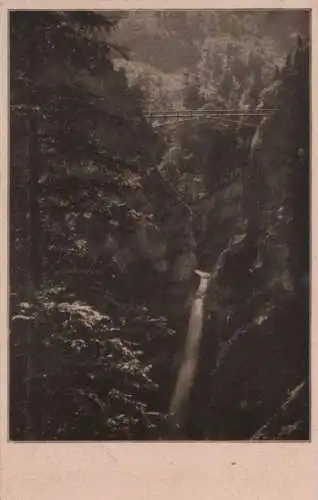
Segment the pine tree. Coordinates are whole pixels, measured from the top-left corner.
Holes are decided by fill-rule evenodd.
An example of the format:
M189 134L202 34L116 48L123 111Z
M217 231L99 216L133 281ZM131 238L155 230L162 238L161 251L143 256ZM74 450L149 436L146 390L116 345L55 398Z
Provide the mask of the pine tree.
M157 139L142 114L140 93L129 89L125 73L114 69L112 59L113 47L107 39L115 21L102 14L87 12L41 11L14 11L11 15L11 166L12 269L11 291L14 298L11 305L12 326L11 347L11 436L20 439L86 439L136 437L152 432L153 424L148 417L146 400L157 385L147 375L150 368L147 362L153 348L152 339L170 334L163 320L152 316L147 307L130 294L127 265L139 258L135 235L139 220L145 218L140 208L151 216L151 205L143 193L143 180L156 158ZM26 329L28 333L27 345L20 334ZM19 216L18 212L27 214L28 225ZM159 369L156 357L153 361L154 370ZM148 335L140 338L139 329Z

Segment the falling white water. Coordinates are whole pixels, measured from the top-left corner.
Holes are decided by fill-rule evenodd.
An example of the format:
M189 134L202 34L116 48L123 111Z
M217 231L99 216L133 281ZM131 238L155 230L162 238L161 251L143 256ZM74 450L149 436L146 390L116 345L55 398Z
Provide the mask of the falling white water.
M200 276L200 281L192 307L189 321L189 325L186 339L184 353L170 407L170 414L175 417L173 418L178 420L181 412L187 400L194 379L198 357L203 325L204 303L204 299L210 278L210 274L196 270L195 272Z

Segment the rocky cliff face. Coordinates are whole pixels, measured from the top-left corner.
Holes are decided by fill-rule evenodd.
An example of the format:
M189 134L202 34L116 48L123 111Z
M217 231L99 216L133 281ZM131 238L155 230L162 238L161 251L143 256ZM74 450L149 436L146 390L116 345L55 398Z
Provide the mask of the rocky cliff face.
M283 76L278 90L280 109L259 125L252 140L249 169L239 189L238 183L231 186L228 194L222 192L223 207L218 209L216 195L200 214L207 219L201 243L193 248L199 266L212 274L211 284L205 299L205 320L199 370L193 390L184 435L197 439L237 440L246 439L309 439L308 375L309 352L308 258L308 226L309 210L304 186L308 184L308 166L303 158L308 156L308 134L306 111L295 94L291 102L289 90L295 88L306 72L306 47L301 47L294 56L294 61ZM190 272L179 286L167 290L180 298L188 282L194 286ZM194 410L199 407L206 410L202 413ZM185 316L189 303L185 301ZM294 186L298 177L298 188ZM299 121L301 111L303 120Z

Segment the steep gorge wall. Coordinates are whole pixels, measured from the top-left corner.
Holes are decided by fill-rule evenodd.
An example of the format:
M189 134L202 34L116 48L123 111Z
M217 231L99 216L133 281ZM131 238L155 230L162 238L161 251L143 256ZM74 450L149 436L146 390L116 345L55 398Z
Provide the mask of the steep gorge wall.
M306 254L308 218L308 161L309 116L306 106L308 57L307 46L298 48L282 74L278 94L279 110L260 124L252 141L250 167L243 181L243 210L248 226L237 227L239 216L232 218L232 234L216 261L208 271L214 274L206 301L206 321L202 348L201 367L193 394L192 407L206 406L205 415L189 414L188 431L194 439L275 439L307 439L309 430L308 379L309 326L308 321L308 258ZM222 227L215 222L215 214L211 213L216 234Z

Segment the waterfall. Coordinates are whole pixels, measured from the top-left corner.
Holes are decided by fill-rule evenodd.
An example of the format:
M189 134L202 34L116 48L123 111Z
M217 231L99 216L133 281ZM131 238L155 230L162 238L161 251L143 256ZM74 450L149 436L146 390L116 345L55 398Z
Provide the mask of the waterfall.
M170 406L170 411L173 421L176 426L180 426L180 415L185 406L194 378L199 354L200 340L202 335L204 311L204 301L205 295L210 279L210 274L198 270L194 271L200 276L200 282L192 305L185 345L183 357L178 375L176 384Z

